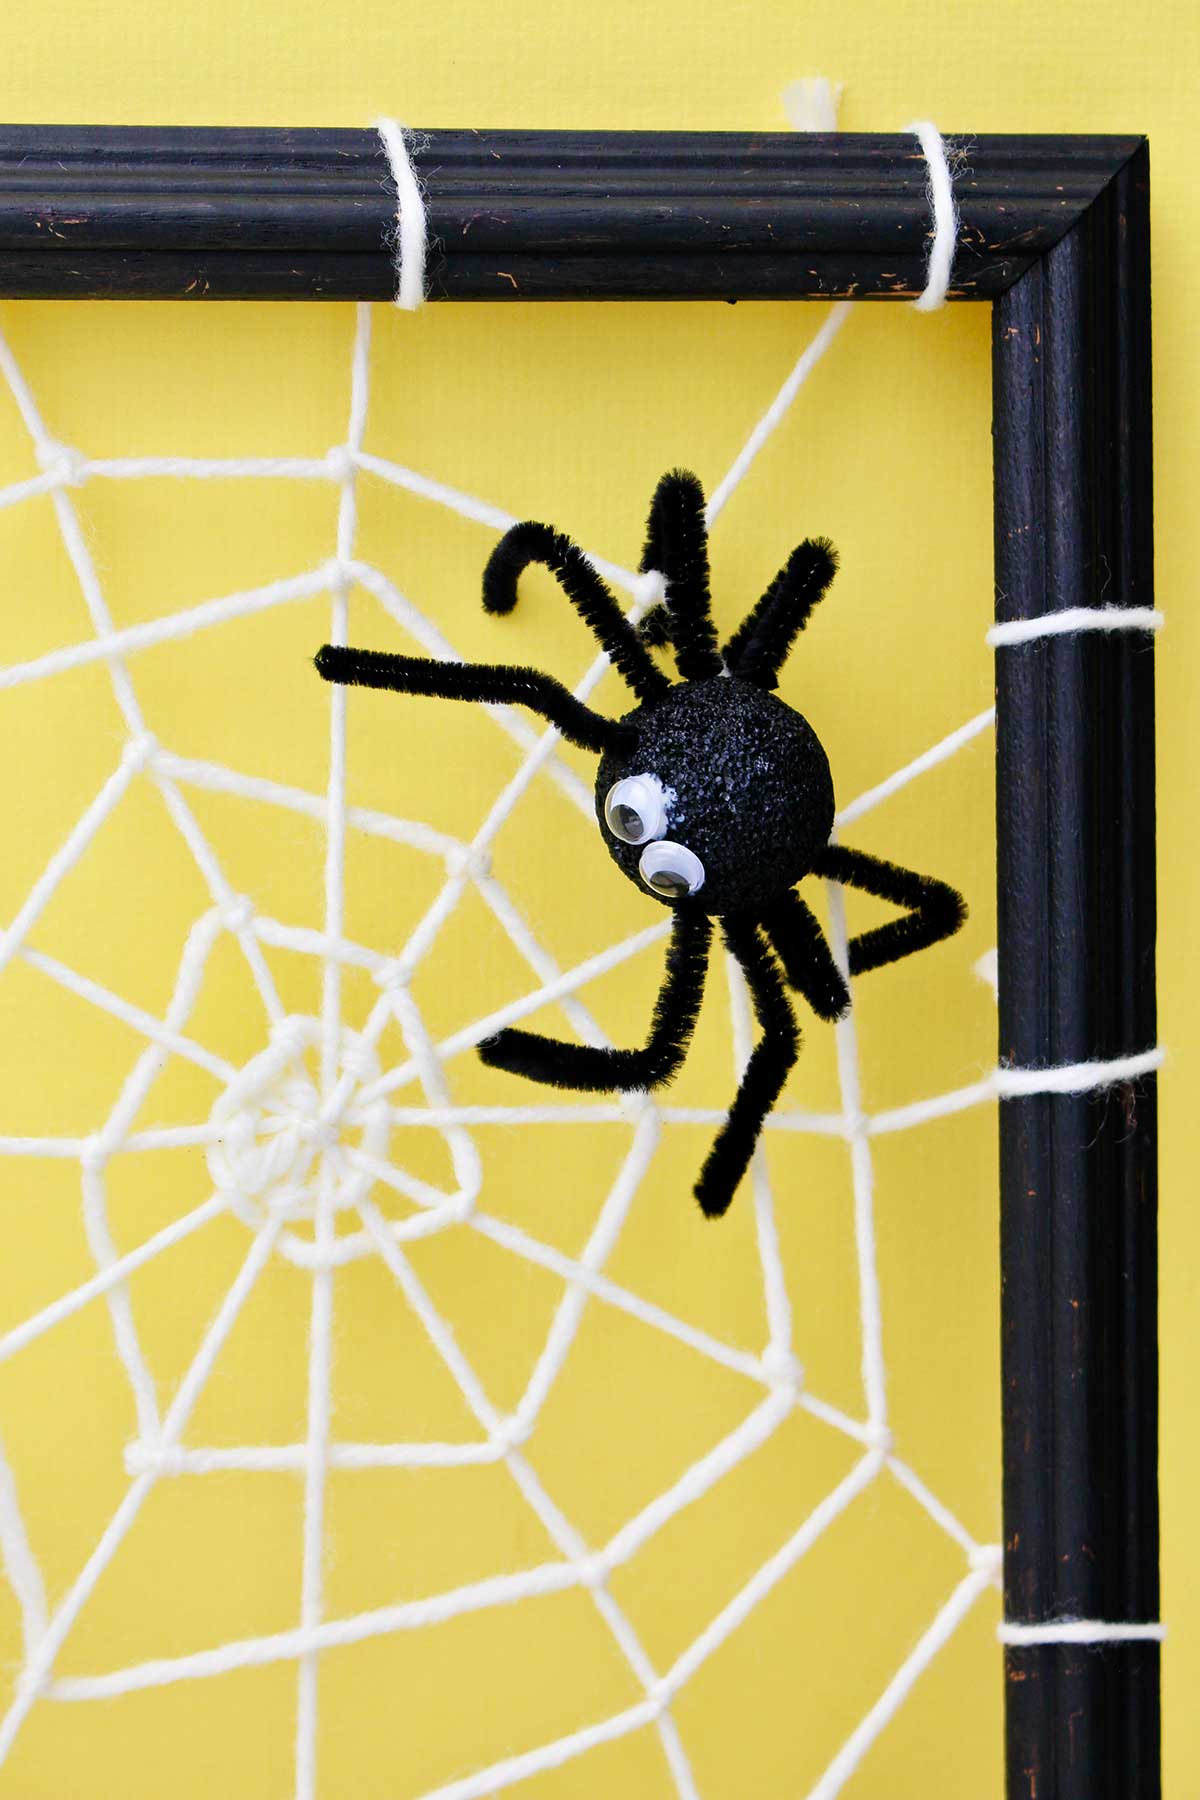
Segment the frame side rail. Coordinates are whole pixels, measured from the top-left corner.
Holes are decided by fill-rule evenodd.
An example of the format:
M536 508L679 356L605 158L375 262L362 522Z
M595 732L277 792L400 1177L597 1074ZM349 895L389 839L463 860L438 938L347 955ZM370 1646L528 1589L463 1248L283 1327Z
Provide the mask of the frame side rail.
M1157 1474L1156 1086L1153 1074L1085 1095L1033 1095L1001 1102L1001 1219L1006 1619L1048 1628L1068 1619L1151 1626L1159 1620ZM1047 637L997 651L997 772L1001 1062L1031 1068L1129 1056L1156 1044L1153 638L1137 629ZM997 303L994 316L997 620L1028 618L1072 607L1153 605L1148 160L1143 148L1071 232ZM1101 1645L1045 1641L1006 1649L1007 1760L1009 1800L1156 1800L1159 1795L1159 1643L1121 1639Z

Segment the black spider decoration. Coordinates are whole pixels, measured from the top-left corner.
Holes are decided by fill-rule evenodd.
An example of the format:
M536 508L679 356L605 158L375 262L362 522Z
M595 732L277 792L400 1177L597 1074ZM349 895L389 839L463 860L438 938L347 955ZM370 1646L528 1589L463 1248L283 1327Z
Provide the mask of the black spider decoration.
M568 740L600 754L595 810L608 851L623 871L675 912L665 973L646 1043L638 1049L605 1049L563 1042L510 1027L478 1046L489 1065L556 1086L595 1091L652 1090L670 1081L682 1064L699 1013L714 915L728 948L743 968L762 1035L696 1183L695 1194L706 1216L723 1215L750 1161L761 1128L798 1056L800 1037L785 984L802 994L819 1018L835 1021L849 1007L849 991L814 915L795 888L809 873L853 886L905 909L903 915L850 940L850 975L880 967L950 936L966 918L962 898L944 882L829 841L835 813L832 781L824 750L806 719L774 696L777 672L836 571L836 557L827 540L801 542L730 640L719 649L711 616L704 496L696 476L677 470L662 477L653 499L641 569L665 575L666 601L637 632L580 548L552 527L531 521L511 527L494 549L483 576L483 603L490 613L508 613L516 605L518 576L533 562L548 567L633 691L639 704L618 721L594 712L548 675L517 666L450 663L326 644L315 663L326 680L427 696L527 706L554 724ZM649 654L648 644L672 646L680 680L673 683Z

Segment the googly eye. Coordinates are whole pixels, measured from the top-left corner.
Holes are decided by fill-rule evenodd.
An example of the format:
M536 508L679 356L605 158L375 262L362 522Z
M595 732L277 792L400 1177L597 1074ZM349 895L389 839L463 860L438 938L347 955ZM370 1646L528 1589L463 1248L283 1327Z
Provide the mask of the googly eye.
M685 846L665 839L649 844L639 860L639 873L644 883L659 896L671 899L682 899L695 894L704 884L705 871L701 860Z
M636 845L663 837L667 827L666 796L662 785L653 774L645 773L621 779L610 788L604 803L605 821L612 834L625 843Z

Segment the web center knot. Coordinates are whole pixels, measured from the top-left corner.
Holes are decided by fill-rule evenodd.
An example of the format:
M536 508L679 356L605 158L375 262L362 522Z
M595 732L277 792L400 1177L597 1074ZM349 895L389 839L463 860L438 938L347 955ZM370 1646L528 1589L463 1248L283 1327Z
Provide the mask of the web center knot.
M353 1207L361 1197L363 1183L354 1157L386 1159L389 1128L387 1108L359 1101L363 1090L380 1077L380 1063L373 1049L359 1035L344 1028L339 1035L330 1094L323 1094L319 1075L324 1037L322 1023L314 1017L296 1016L283 1019L273 1030L269 1045L242 1068L216 1102L210 1118L218 1134L207 1155L213 1182L235 1213L255 1230L271 1215L292 1220L313 1218L319 1195L331 1196L336 1211Z

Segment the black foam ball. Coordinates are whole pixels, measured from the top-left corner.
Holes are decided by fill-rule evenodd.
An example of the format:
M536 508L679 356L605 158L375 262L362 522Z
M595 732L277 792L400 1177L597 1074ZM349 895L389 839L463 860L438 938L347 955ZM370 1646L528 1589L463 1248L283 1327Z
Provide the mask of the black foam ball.
M668 905L690 905L716 915L759 909L799 882L828 843L835 813L833 787L826 754L807 720L772 693L733 675L680 684L668 694L625 715L621 724L636 729L636 743L627 751L606 753L599 766L596 788L596 814L609 852L627 876ZM703 883L692 897L671 896L650 888L639 871L646 843L625 843L605 823L605 801L612 787L624 777L654 775L666 799L665 842L683 845L703 864Z

